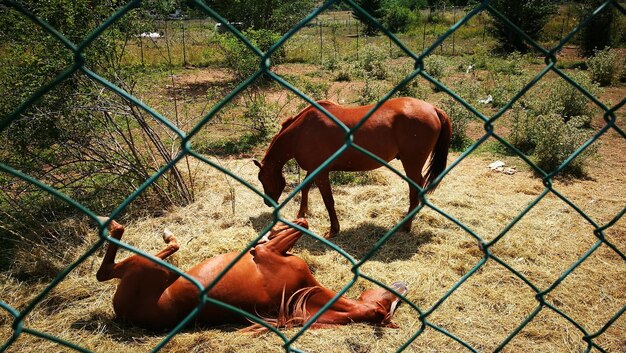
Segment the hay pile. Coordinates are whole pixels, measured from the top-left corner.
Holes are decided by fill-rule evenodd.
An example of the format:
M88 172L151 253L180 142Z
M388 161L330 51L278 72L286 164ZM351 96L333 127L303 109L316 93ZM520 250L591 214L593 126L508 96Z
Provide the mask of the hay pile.
M256 194L207 166L198 165L203 171L204 190L190 206L170 211L166 216L154 219L138 219L127 222L123 240L140 249L153 253L163 248L160 232L167 226L178 238L182 248L171 260L183 270L208 257L244 248L272 219L270 211ZM431 209L425 209L415 218L412 233L397 233L361 268L362 272L386 283L401 279L409 284L408 298L425 311L430 310L451 287L481 261L483 254L475 239L455 224ZM115 282L97 283L95 273L102 255L100 251L68 276L27 318L25 326L71 341L96 352L147 352L165 337L166 333L153 333L125 325L114 318L111 302ZM460 338L479 351L492 351L538 307L534 292L521 280L495 261L489 260L430 315L428 320ZM571 208L555 196L547 195L492 248L491 252L528 278L536 286L545 290L596 242L591 226ZM486 167L491 161L480 156L471 156L451 172L430 199L432 203L463 223L487 241L495 238L544 188L525 168L513 176L490 172ZM408 207L407 186L388 170L375 171L378 182L362 186L334 186L334 194L342 231L333 241L358 260L365 255L385 232L403 217ZM606 246L602 246L546 297L547 301L567 314L590 332L598 331L626 302L625 262ZM389 352L404 344L421 326L418 313L404 304L396 314L397 329L382 329L362 324L307 331L293 346L299 349L312 352ZM164 352L262 352L281 351L282 341L273 334L253 335L237 332L240 327L227 326L209 329L189 327L164 347ZM619 170L617 175L599 167L590 179L573 183L556 182L555 187L578 204L599 224L605 224L621 210L626 193L619 183L624 181L623 160L612 161ZM504 348L506 352L573 352L585 349L580 331L564 318L545 308ZM352 279L349 263L344 258L313 239L303 238L293 252L306 260L320 282L331 289L340 290ZM7 272L0 275L0 298L14 307L22 308L44 287L46 283L24 283ZM405 350L411 352L456 352L465 350L460 344L430 327ZM626 352L626 317L622 316L596 341L609 352ZM70 351L55 343L23 334L8 352ZM326 211L316 189L311 192L309 221L312 231L322 235L329 227ZM228 160L220 163L257 186L256 169L249 160ZM621 220L606 233L622 251L626 251L626 221ZM10 317L0 309L0 341L5 342L12 334ZM360 279L346 294L353 299L372 284ZM281 213L288 219L295 215L299 205L297 196ZM84 249L75 249L77 256L97 239L94 228ZM287 177L292 189L298 176L292 174ZM297 328L283 331L290 338ZM506 163L521 165L521 161L511 160ZM129 254L119 251L118 260Z

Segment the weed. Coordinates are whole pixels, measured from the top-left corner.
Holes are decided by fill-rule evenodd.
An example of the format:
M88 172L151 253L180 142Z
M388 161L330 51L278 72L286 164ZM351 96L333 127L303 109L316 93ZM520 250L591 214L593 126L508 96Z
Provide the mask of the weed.
M592 80L602 86L607 86L611 84L617 72L616 64L617 60L617 52L607 47L606 49L600 50L594 50L594 56L590 57L586 62Z
M249 133L235 139L208 141L206 139L200 140L199 144L195 148L198 152L220 156L236 155L250 151L254 147L266 141L266 137L259 133Z
M372 171L358 172L332 171L330 174L330 180L332 184L337 185L348 185L359 186L375 184L379 183L379 177L377 177L376 173Z

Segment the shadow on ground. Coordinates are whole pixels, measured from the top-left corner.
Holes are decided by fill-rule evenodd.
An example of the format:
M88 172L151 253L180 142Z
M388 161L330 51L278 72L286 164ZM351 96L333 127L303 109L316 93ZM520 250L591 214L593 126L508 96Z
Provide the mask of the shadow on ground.
M72 329L90 331L97 333L105 332L108 337L113 340L122 343L141 343L158 338L164 338L169 332L169 330L153 331L137 327L113 316L102 312L94 312L89 317L82 320L75 321L71 326ZM192 322L181 330L182 333L210 329L219 330L223 332L234 332L250 326L244 323L240 324L227 324L211 326L196 324Z
M364 257L373 249L375 245L390 229L368 222L341 231L329 241L341 248L353 257L358 260ZM382 246L376 251L372 258L374 260L387 262L410 259L415 253L418 247L423 244L430 242L434 234L427 230L407 232L399 230L390 236ZM307 236L305 236L297 243L296 248L300 247L306 249L313 255L322 255L335 250L320 241ZM273 222L273 214L268 212L251 219L252 225L256 232L260 232Z

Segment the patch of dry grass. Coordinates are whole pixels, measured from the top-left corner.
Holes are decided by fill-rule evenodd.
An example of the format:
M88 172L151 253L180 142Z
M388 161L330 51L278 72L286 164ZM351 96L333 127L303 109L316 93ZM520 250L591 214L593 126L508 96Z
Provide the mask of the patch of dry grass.
M452 333L479 351L492 351L538 307L534 291L520 279L494 260L488 260L444 302L438 302L462 277L477 266L484 255L476 240L457 225L430 208L425 208L417 216L411 233L400 232L393 235L360 270L384 283L405 280L410 290L407 297L424 311L437 307L427 318L430 322ZM242 249L272 220L271 213L256 194L215 170L199 163L204 190L193 205L171 211L161 218L134 220L126 224L127 230L123 241L152 254L163 247L159 232L166 226L176 234L182 248L171 261L184 270L208 257ZM95 273L103 254L101 250L74 271L39 304L25 320L25 326L70 341L97 352L146 352L165 337L165 333L155 333L129 326L115 319L111 305L115 282L97 283ZM547 195L489 250L541 289L546 289L597 241L591 226L563 201L552 195ZM486 241L494 239L544 188L528 170L510 176L491 172L485 167L492 161L480 155L473 155L461 162L446 178L429 200L434 205L466 225ZM358 186L334 186L336 205L342 230L332 241L358 260L404 215L408 206L408 186L387 169L376 170L376 179L388 181ZM544 299L575 320L590 333L597 331L626 303L625 261L603 244ZM406 305L402 305L394 321L400 329L383 329L361 324L308 331L294 343L296 348L312 352L390 352L406 342L421 326L419 314ZM555 182L555 188L576 202L599 224L607 223L623 207L626 191L616 186L624 177L622 139L610 138L613 148L603 145L604 169L598 164L587 181ZM252 335L238 332L235 326L208 328L188 327L165 346L164 352L269 352L281 350L282 341L273 334ZM581 352L586 346L578 329L564 318L545 308L505 347L504 352ZM334 251L305 236L293 251L305 259L320 282L329 288L340 290L354 278L348 261ZM9 272L0 275L0 299L21 310L47 283L23 283ZM411 352L458 352L464 349L460 344L430 327L405 350ZM607 352L626 352L626 320L623 316L596 340ZM24 334L7 350L11 352L67 351L55 343ZM329 227L326 211L316 189L311 191L309 223L312 231L322 235ZM257 186L256 169L250 160L221 160L220 164ZM619 249L626 249L625 221L621 220L607 231L607 236ZM11 317L0 309L0 341L5 342L11 335ZM359 279L346 295L353 298L374 284ZM299 195L281 213L291 219L298 211ZM94 231L88 235L84 248L74 250L77 256L98 239ZM298 329L283 330L287 337L292 337ZM395 161L391 165L400 169L400 164ZM118 259L129 254L121 251Z

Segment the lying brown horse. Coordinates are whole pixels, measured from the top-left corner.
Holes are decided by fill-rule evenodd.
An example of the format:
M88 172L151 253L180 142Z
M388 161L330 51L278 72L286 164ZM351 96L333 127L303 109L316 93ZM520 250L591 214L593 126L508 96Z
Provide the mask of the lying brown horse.
M304 260L287 253L302 235L300 231L285 225L280 225L273 228L262 241L244 255L217 283L208 293L210 297L259 316L277 327L290 327L304 324L324 306L336 293L320 285L313 276ZM116 263L115 258L119 246L110 242L96 277L100 282L116 278L120 279L113 301L114 311L119 318L141 327L158 330L173 327L183 320L200 302L198 288L185 278L163 266L138 255L134 255ZM314 325L328 325L364 322L393 327L391 320L399 300L395 295L383 288L364 291L358 301L341 297L318 318ZM209 285L223 269L231 263L239 253L229 253L210 258L190 269L187 273L205 287ZM239 314L209 303L202 307L195 319L197 323L211 325L247 321ZM180 248L171 232L163 236L168 246L154 256L164 260ZM120 240L125 228L112 220L109 225L110 236ZM397 282L390 287L403 296L407 291L405 283ZM300 219L293 222L302 227L308 227L306 220Z
M387 162L395 158L400 159L407 176L421 187L426 187L445 170L452 131L450 120L445 112L423 101L408 97L388 100L374 112L368 120L355 132L353 142ZM316 169L345 143L345 132L329 118L313 106L309 106L294 116L284 121L281 130L273 139L262 161L253 161L260 169L258 176L267 195L277 202L286 185L282 170L285 163L294 158L301 168L310 173ZM315 177L314 181L319 189L330 218L330 231L325 236L330 237L340 230L329 180L329 171L366 171L378 168L383 165L354 148L348 148ZM371 110L372 105L356 107L344 107L330 101L316 102L349 128L353 127ZM300 208L297 217L305 217L308 210L308 194L311 184L303 186ZM410 201L409 212L419 205L418 190L410 187L409 197ZM410 231L412 219L403 224L406 231ZM432 154L430 161L423 175L422 170Z

